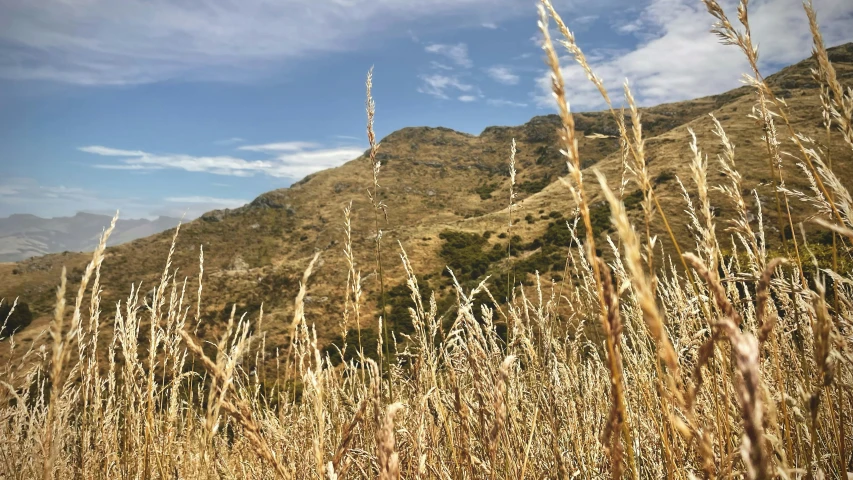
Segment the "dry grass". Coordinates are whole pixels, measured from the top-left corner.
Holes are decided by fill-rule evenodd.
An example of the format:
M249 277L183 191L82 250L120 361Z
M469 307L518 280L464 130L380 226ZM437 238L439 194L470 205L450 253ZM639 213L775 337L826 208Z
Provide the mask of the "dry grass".
M385 334L382 321L366 308L353 240L353 224L373 213L372 255L379 278L386 263L380 244L385 207L378 176L382 163L372 130L373 107L368 76L368 132L371 148L363 177L370 181L368 202L345 208L342 267L347 273L338 330L345 343L351 328L356 328L357 353L339 366L322 353L315 322L305 304L319 253L313 256L300 281L287 334L289 344L269 358L263 306L256 316L238 316L234 307L219 339L197 337L205 278L200 264L196 281L184 280L172 266L177 230L157 285L147 297L137 284L115 307L116 321L111 331L101 326L101 270L109 229L81 276L73 309L66 311L66 275L62 275L46 348L7 341L21 362L3 366L0 402L0 478L329 478L756 478L842 478L851 467L853 412L853 272L842 270L853 236L853 201L817 142L793 130L795 114L758 72L745 0L739 5L736 28L716 2L707 0L719 36L742 49L753 67L754 116L762 125L776 205L761 205L761 197L744 193L735 138L713 117L702 141L693 136L690 179L678 180L687 202L689 236L673 235L649 172L641 115L625 85L631 124L612 111L621 140L618 192L614 194L602 172L594 183L584 177L575 123L560 76L559 56L548 35L548 19L556 20L567 48L610 104L610 98L557 13L543 0L540 23L560 115L559 144L570 174L565 182L578 206L586 237L566 257L566 277L559 283L537 278L532 286L511 285L505 302L496 301L485 280L468 289L451 274L455 308L442 317L435 292L425 296L403 243L399 243L400 262L410 294L411 335ZM792 210L802 199L813 205L819 225L833 234L832 265L818 264L804 235L786 240L787 261L770 254L761 207L777 211L793 232L803 230ZM853 91L842 89L820 38L815 14L807 3L818 63L813 76L822 84L820 117L827 131L838 130L850 150ZM589 197L600 191L610 206L614 238L593 236ZM725 185L709 185L706 134L717 140ZM642 218L631 219L621 198L631 184L641 192ZM727 199L734 212L725 222L713 215L711 191ZM382 333L377 352L364 352L362 329L369 326ZM805 174L814 188L798 191L785 176ZM514 228L515 191L510 189L509 228ZM672 246L655 241L655 231L669 231ZM757 219L750 219L750 204L758 204ZM731 237L717 237L724 226Z

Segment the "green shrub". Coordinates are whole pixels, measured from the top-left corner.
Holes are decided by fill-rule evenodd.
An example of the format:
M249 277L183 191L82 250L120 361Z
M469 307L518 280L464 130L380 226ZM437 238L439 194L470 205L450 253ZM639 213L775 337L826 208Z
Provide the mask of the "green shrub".
M0 306L0 338L5 338L17 332L31 324L33 316L27 303L18 303L12 311L12 304L4 304Z
M822 230L809 235L808 234L809 242L829 246L833 245L833 235L831 231L827 230ZM790 231L790 227L786 224L786 233ZM840 243L840 238L837 242Z
M510 247L514 250L526 250L525 245L522 238L518 235L513 235L510 239Z
M492 193L498 189L498 184L483 184L474 189L474 193L478 194L482 200L487 200L492 198Z
M394 286L387 290L385 294L386 310L384 317L390 331L397 333L399 339L399 333L410 334L414 332L411 316L409 309L414 307L409 286L405 282ZM420 291L421 298L429 299L428 282L427 277L419 275L417 279Z
M561 250L555 247L546 246L525 258L515 262L515 268L516 272L520 272L534 274L538 271L541 275L552 270L557 270L561 271L564 267L565 257Z
M623 202L626 210L633 210L641 207L644 197L642 190L636 190L623 197Z
M544 189L551 181L551 175L547 174L541 178L537 180L530 180L522 182L517 185L517 189L522 192L529 194L537 193Z
M610 231L612 227L610 218L611 214L609 204L606 202L600 202L591 206L590 207L590 220L593 230L593 234L597 236L603 232ZM582 232L585 236L585 228L579 228L579 236ZM583 226L583 222L580 222L579 226Z
M501 258L503 252L493 249L486 251L482 248L488 243L480 234L452 231L444 231L439 236L444 242L439 252L440 256L453 271L456 276L461 279L475 279L485 274L491 264Z
M554 222L549 223L548 227L541 239L542 244L545 245L563 247L569 247L573 246L573 240L570 233L569 227L565 221L558 220Z
M655 177L653 181L654 185L658 185L675 179L676 177L675 173L671 170L663 170Z
M359 333L356 328L352 328L347 331L346 344L346 350L342 350L344 347L340 338L323 348L322 353L324 357L328 355L334 365L338 365L343 361L349 362L354 361L359 364ZM379 341L379 337L374 329L362 327L360 332L361 346L363 350L364 356L375 361L379 361L378 349Z

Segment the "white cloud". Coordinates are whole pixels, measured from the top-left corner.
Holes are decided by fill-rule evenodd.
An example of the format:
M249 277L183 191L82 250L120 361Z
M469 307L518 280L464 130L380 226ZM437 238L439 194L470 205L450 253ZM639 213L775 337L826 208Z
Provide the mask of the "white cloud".
M343 0L326 1L292 0L277 2L266 0L199 0L190 2L135 0L7 0L0 3L0 45L0 76L5 78L47 80L89 85L146 83L173 78L225 79L258 75L266 68L291 64L292 60L327 52L351 51L369 45L375 45L392 38L407 38L412 27L425 28L429 25L465 24L475 15L495 21L531 14L531 4L517 0Z
M123 150L100 146L88 146L79 148L80 151L105 156L116 156L121 157L130 156L130 157L143 155L144 152L133 150Z
M26 190L26 188L24 185L17 183L13 183L9 184L0 184L0 197L6 197L13 196L17 195Z
M246 140L240 137L230 137L232 138L221 139L214 142L212 142L216 145L223 145L221 146L231 145L235 144L242 143Z
M477 100L477 97L472 95L462 95L458 97L458 101L469 103L469 102L473 102Z
M447 58L458 66L469 68L473 65L468 53L468 49L467 45L463 43L453 45L445 44L431 44L425 47L426 52L443 56Z
M212 210L231 209L237 208L246 205L250 200L243 199L208 197L210 196L184 196L180 197L168 197L164 199L165 204L154 211L155 215L160 215L176 217L183 217L190 220L198 217L207 212Z
M132 199L124 198L106 197L93 191L73 186L59 185L43 185L31 178L11 177L4 178L0 176L0 216L6 216L17 213L29 213L48 218L52 217L73 215L79 211L93 211L107 206L126 207L133 209L134 203Z
M93 164L94 168L126 170L152 170L173 169L229 176L246 177L262 174L274 177L298 179L315 172L340 165L359 156L364 152L364 148L349 146L325 149L316 144L307 142L283 142L242 147L239 149L276 156L262 160L251 160L230 156L197 156L185 154L156 154L140 151L131 156L129 151L100 146L81 147L81 151L103 155L120 157L119 163L103 164Z
M73 186L57 185L43 185L31 178L10 178L0 178L0 217L18 213L29 213L45 218L71 216L78 212L89 212L112 215L119 209L121 213L120 218L154 218L161 215L179 217L186 214L186 220L192 220L208 210L227 208L234 208L247 204L248 200L237 198L223 198L208 196L181 196L145 199L126 197L120 197Z
M592 23L599 19L599 15L586 15L571 19L571 23L578 25L583 25Z
M503 66L493 66L486 70L487 74L494 80L505 85L515 85L519 83L519 76L513 73L509 67Z
M496 24L492 22L486 22L482 24L482 27L487 29L491 29L493 30L498 28L497 24Z
M526 107L529 105L526 103L518 102L502 99L487 99L487 104L492 106L503 107L507 106L510 107Z
M431 95L443 99L449 98L447 90L456 90L462 92L472 92L475 86L461 82L456 76L449 76L437 74L421 75L422 84L418 89L419 92Z
M235 198L224 198L205 196L181 196L177 197L167 197L161 201L164 203L151 211L151 215L156 216L184 217L185 221L191 220L197 218L206 212L213 210L237 208L247 204L250 200Z
M435 61L430 61L430 66L435 69L444 70L453 70L453 67L447 65L443 63Z
M58 199L62 198L67 199L73 199L90 198L93 194L87 190L77 187L67 187L63 185L57 186L39 186L42 195L47 198Z
M737 47L721 45L715 36L708 31L713 20L701 4L692 0L653 0L645 7L636 24L621 30L632 30L642 41L631 51L602 51L589 59L595 73L603 79L614 100L620 97L622 83L627 77L639 104L648 105L681 100L719 93L740 86L741 74L750 70ZM766 70L793 63L809 56L812 42L800 0L773 0L753 4L749 14L754 42L759 45L761 66ZM826 42L831 45L853 40L853 30L848 29L853 20L853 4L847 0L814 0ZM603 104L599 94L573 59L564 57L561 61L569 100L575 110L602 108ZM540 106L553 106L548 74L539 79L536 101ZM724 2L732 21L736 21L736 13L731 1Z
M46 200L77 201L81 201L90 200L95 198L95 193L78 187L70 187L63 185L42 185L33 179L29 178L15 178L13 177L0 181L0 198L3 204L25 204L28 202L38 202Z
M153 170L160 170L166 168L153 165L124 164L123 164L98 164L93 166L96 168L110 170L140 171L141 172Z
M293 142L285 142L256 145L248 145L239 147L238 150L257 152L266 152L264 153L285 151L287 152L304 150L305 149L317 148L320 145L310 142L303 142L295 141Z
M124 156L119 164L94 164L94 168L118 170L149 170L178 169L193 172L203 172L221 175L247 177L272 168L272 163L265 161L251 161L240 158L225 156L195 156L183 154L153 154L140 151L138 156Z
M643 22L641 18L637 18L625 23L618 24L614 26L616 31L621 34L628 34L635 33L639 31L643 28Z
M322 170L339 166L348 161L355 159L364 153L365 148L353 147L342 147L308 151L303 151L280 155L275 160L276 164L269 174L276 177L301 178L309 174Z

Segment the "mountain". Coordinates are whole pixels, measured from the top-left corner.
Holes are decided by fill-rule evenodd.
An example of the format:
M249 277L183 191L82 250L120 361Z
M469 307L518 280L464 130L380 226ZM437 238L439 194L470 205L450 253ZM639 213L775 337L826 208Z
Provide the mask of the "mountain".
M81 213L71 217L43 218L26 214L17 214L4 218L0 218L0 262L14 262L37 256L66 251L81 252L90 251L96 247L101 233L110 223L111 216ZM111 246L116 245L152 235L174 227L179 223L179 219L162 216L154 220L140 219L119 220L109 242Z
M559 179L568 172L558 146L559 117L547 114L516 127L489 127L476 136L444 128L414 127L398 130L380 141L379 199L387 205L387 221L380 215L384 280L389 308L384 317L396 329L404 333L408 303L398 245L404 247L426 291L436 291L440 310L453 305L452 285L443 267L451 264L462 282L470 285L489 274L505 287L507 272L515 272L519 282L537 270L545 277L560 279L570 241L565 225L575 207L570 192ZM200 334L211 339L233 306L254 316L263 303L267 350L286 345L293 300L304 270L315 251L323 252L308 285L305 316L315 323L320 343L328 343L338 337L347 278L344 256L344 208L352 204L353 252L364 283L363 329L375 331L379 291L374 259L375 215L365 193L373 185L370 162L364 155L339 167L312 174L288 188L267 192L242 208L212 211L181 227L172 261L180 280L187 276L186 292L197 292L199 248L203 246L205 259ZM709 114L719 119L736 147L736 162L751 215L757 217L758 207L752 199L753 188L761 202L768 248L778 247L780 237L762 129L750 115L756 100L752 89L743 87L722 94L641 109L648 167L656 193L683 251L696 249L687 228L686 204L677 177L693 193L690 170L690 129L696 133L700 148L709 158L708 182L713 185L730 182L715 159L722 151ZM79 280L90 255L69 253L30 258L15 264L0 265L0 296L27 302L37 320L19 336L32 339L48 323L62 266L68 267L70 285ZM103 307L126 298L133 283L147 292L161 277L175 230L170 230L109 248L102 271ZM601 247L606 251L609 217L592 170L603 172L614 189L623 173L617 132L608 112L575 113L584 173ZM767 78L772 88L787 104L793 129L826 144L826 132L813 119L820 118L819 90L810 73L814 60L806 59ZM838 134L828 144L836 172L844 181L853 178L853 156ZM516 201L512 231L507 236L509 191L508 160L511 139L518 141ZM841 83L853 85L853 43L829 50ZM724 221L732 217L735 207L716 189L710 196L720 223L718 231L722 243L730 244ZM787 188L807 191L810 185L789 156L783 156ZM629 182L624 193L631 218L643 224L636 186ZM670 242L658 215L649 229L662 243ZM803 202L791 203L794 219L804 220L811 212ZM783 151L793 151L787 130L778 126ZM514 235L513 258L506 259L507 244ZM100 226L88 232L97 236Z

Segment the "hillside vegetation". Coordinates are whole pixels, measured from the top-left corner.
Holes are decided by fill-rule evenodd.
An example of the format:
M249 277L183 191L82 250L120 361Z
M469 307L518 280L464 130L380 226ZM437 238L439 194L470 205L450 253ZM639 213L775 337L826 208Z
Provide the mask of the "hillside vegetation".
M0 474L5 478L730 478L840 478L853 468L853 323L853 202L848 191L853 161L853 43L825 50L811 6L805 7L814 31L814 56L764 79L755 66L751 84L721 95L639 109L628 94L625 109L572 114L547 22L555 21L570 55L595 79L579 47L548 0L542 0L540 24L559 114L535 118L519 127L488 127L478 137L442 128L406 128L376 141L370 74L367 82L368 150L358 159L261 196L240 209L211 212L178 229L107 249L110 227L94 253L49 255L0 266L0 296L25 302L34 320L0 345L4 366L0 391ZM718 34L757 66L745 1L731 20L714 0L705 0Z

